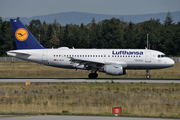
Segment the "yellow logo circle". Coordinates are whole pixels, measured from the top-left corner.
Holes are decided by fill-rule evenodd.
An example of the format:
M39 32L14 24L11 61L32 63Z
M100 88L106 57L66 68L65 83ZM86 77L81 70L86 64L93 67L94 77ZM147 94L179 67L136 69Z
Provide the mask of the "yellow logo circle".
M20 28L16 30L15 35L16 39L20 41L25 41L28 37L28 31L27 30L23 28Z

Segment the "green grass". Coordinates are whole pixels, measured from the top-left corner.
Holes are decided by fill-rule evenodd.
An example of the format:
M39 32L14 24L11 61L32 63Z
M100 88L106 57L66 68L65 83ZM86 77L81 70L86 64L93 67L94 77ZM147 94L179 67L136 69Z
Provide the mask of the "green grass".
M52 67L34 63L30 62L0 62L0 77L2 78L6 78L10 77L15 78L23 77L21 78L28 77L35 77L39 78L43 77L52 78L88 78L88 73L89 75L90 71L84 70L77 70L77 71L74 69L65 69ZM164 69L154 70L150 70L151 79L152 78L180 78L180 63L174 63L176 64L172 67ZM128 70L126 75L118 76L111 76L104 73L98 72L98 78L146 78L146 71L144 70Z
M137 116L160 117L169 117L180 118L180 84L155 84L137 83L131 84L109 83L100 83L96 82L94 83L33 83L29 86L25 86L25 83L0 83L0 114L38 114L39 110L43 115L46 111L50 114L58 114L85 115L112 115L111 110L112 107L122 107L122 116Z

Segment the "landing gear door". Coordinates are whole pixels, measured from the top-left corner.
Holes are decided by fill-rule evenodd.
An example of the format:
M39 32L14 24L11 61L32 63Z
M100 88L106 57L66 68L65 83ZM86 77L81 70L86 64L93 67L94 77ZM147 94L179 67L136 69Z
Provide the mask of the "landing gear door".
M145 62L151 62L151 52L150 51L146 51Z

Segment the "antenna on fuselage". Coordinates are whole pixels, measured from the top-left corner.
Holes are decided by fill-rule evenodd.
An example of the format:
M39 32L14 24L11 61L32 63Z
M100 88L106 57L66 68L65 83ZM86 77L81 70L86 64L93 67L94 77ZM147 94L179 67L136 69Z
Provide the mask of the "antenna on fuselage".
M147 35L147 50L148 48L148 33Z

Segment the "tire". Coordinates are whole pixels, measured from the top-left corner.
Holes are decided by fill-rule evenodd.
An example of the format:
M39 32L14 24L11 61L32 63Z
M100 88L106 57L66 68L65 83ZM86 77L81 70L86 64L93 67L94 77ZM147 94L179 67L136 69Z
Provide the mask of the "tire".
M88 75L89 79L96 79L98 76L98 74L96 73L91 73Z
M147 75L146 78L149 79L150 79L150 75Z

